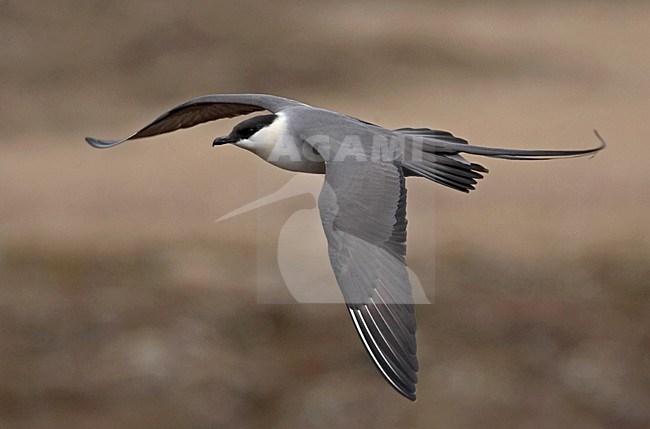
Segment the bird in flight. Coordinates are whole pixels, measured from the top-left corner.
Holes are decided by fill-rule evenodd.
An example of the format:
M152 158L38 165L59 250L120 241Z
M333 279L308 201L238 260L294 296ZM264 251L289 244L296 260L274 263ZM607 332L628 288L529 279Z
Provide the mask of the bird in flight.
M462 192L470 192L488 170L479 164L468 161L460 153L496 158L516 160L538 160L593 155L605 147L605 141L595 132L600 144L597 148L578 150L521 150L475 146L449 132L424 128L401 128L392 130L339 113L315 107L290 99L265 94L218 94L199 97L172 108L132 135L119 140L101 140L89 137L85 140L95 148L108 148L127 141L166 133L211 121L264 111L270 113L252 117L236 125L228 135L214 139L213 146L232 144L252 152L273 165L290 171L325 174L324 183L318 199L318 207L327 242L330 262L356 330L368 354L384 378L400 393L412 401L416 399L417 372L419 368L416 352L416 324L412 292L406 268L406 177L421 177Z

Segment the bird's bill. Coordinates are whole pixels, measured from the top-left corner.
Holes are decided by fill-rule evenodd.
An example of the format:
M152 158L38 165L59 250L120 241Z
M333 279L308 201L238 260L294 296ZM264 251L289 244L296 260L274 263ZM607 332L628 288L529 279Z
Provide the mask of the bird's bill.
M231 143L235 143L235 139L234 139L229 136L221 136L223 137L219 137L214 140L212 145L213 147L216 146Z

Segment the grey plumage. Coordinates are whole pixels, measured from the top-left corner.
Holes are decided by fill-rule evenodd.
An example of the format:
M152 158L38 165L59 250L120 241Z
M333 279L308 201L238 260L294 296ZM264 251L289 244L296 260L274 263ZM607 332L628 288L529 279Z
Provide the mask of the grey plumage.
M474 146L448 132L423 128L402 128L391 130L342 114L312 107L291 99L259 94L228 95L210 95L194 99L175 107L129 137L119 140L86 139L88 143L97 148L111 147L130 140L166 133L210 121L267 110L276 116L253 122L256 128L235 129L230 135L215 140L215 144L232 143L251 151L277 166L294 171L325 172L325 181L318 200L318 206L327 241L330 261L354 325L368 353L381 373L394 388L409 399L415 400L418 366L415 335L416 327L412 292L406 268L406 197L405 176L420 176L456 190L470 192L488 170L480 164L469 162L460 153L505 159L528 160L591 155L604 148L606 143L596 134L602 145L592 149L560 151L556 150L517 150ZM277 135L291 138L298 149L308 148L318 155L318 159L272 160L269 151L281 144ZM381 157L370 156L378 140L388 142ZM358 136L358 143L347 146L350 136ZM273 129L278 132L265 134L264 129ZM342 153L347 155L340 160L335 157ZM326 140L312 138L326 136Z

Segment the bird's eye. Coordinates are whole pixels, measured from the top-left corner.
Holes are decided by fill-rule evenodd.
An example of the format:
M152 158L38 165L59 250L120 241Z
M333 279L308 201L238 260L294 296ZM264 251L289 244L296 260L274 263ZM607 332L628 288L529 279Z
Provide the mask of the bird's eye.
M252 136L256 131L257 130L253 127L246 127L248 128L244 128L238 132L240 133L238 134L245 136Z

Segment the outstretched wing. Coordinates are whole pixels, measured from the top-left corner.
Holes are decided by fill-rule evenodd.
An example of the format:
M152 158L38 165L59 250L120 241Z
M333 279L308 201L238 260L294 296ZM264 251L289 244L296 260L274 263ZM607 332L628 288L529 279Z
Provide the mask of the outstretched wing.
M415 400L418 365L416 354L416 326L412 294L404 259L406 248L406 193L404 176L400 166L393 162L348 160L327 162L325 181L318 203L322 222L328 243L329 257L338 283L342 291L355 327L369 355L386 380L399 392L411 400Z
M219 94L215 95L208 95L196 98L181 104L161 115L145 127L128 137L118 140L103 140L87 137L86 141L95 148L106 148L114 146L128 140L158 135L210 121L244 115L258 111L266 110L275 113L286 108L303 104L297 101L276 96L260 94Z

